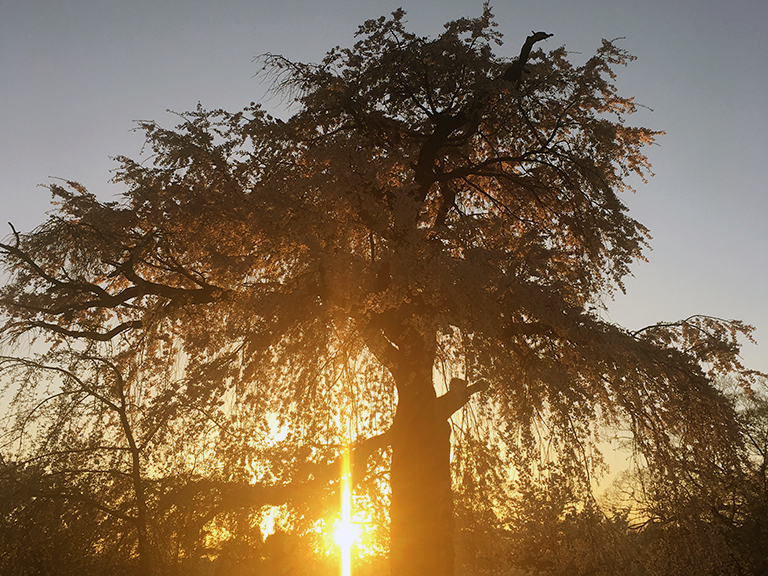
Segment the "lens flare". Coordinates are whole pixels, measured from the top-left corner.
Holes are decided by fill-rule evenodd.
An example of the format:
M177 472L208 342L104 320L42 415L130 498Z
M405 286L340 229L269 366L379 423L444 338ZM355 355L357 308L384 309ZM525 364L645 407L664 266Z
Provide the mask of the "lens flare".
M341 569L342 576L351 576L351 548L355 541L359 538L360 532L360 527L351 522L351 477L350 454L349 447L346 446L342 456L342 466L340 482L341 490L341 520L337 528L335 535L335 539L341 550Z

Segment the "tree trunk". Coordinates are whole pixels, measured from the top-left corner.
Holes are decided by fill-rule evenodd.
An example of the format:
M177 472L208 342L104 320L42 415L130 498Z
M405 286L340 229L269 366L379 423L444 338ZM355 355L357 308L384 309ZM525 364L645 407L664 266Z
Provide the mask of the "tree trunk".
M419 370L420 374L410 374L409 382L398 386L398 406L392 443L391 486L391 576L454 576L453 518L450 464L450 425L439 409L432 381L432 366L430 362L427 370Z
M146 494L142 472L141 459L141 450L137 445L127 410L128 403L125 392L125 386L120 378L117 387L120 398L120 406L116 407L131 456L131 469L130 476L133 486L136 503L135 525L137 532L137 541L138 563L139 569L142 576L153 576L156 572L156 567L150 556L152 551L149 536Z

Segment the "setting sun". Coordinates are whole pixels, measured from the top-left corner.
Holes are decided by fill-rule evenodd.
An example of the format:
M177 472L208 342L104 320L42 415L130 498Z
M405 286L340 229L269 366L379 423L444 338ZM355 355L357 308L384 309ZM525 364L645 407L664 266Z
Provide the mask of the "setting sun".
M360 526L351 522L351 476L350 455L349 448L346 446L342 458L342 467L340 483L341 491L341 520L335 532L335 540L341 549L341 558L342 576L350 576L351 572L351 550L352 544L356 542L360 535Z

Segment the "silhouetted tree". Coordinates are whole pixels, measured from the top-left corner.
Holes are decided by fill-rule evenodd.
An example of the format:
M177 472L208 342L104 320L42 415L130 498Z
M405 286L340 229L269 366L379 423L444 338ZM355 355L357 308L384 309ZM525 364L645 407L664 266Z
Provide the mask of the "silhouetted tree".
M198 110L183 114L176 130L142 121L150 156L143 162L122 158L114 179L125 187L119 202L102 202L74 181L50 186L60 206L43 225L26 235L16 232L0 246L10 279L0 294L6 341L20 344L7 360L16 367L52 361L73 410L50 414L30 400L46 386L42 379L23 379L16 441L35 440L35 433L66 429L68 414L84 430L118 430L121 474L131 485L130 522L136 526L142 557L155 553L147 519L187 498L215 499L209 512L300 500L310 484L329 486L344 427L351 426L356 442L356 476L375 490L391 444L391 573L445 575L454 573L450 416L471 398L483 441L498 447L506 462L525 467L547 455L583 480L599 459L591 439L600 423L626 424L651 468L671 478L694 462L733 466L740 441L731 406L710 383L716 373L746 374L739 363L737 337L750 327L701 316L631 332L601 319L601 301L621 285L631 263L642 256L647 234L619 199L629 174L645 175L650 167L641 151L658 133L624 124L635 105L615 92L612 70L632 58L609 41L581 66L572 66L563 47L544 54L534 46L549 34L532 33L514 64L492 52L501 43L487 4L480 18L451 21L437 39L419 37L405 29L402 10L362 25L355 47L333 50L318 64L302 64L271 54L262 58L265 73L293 106L293 116L278 122L254 104L237 113ZM188 480L183 487L147 498L147 485L170 475ZM24 448L22 456L52 454L46 441ZM38 338L39 358L27 358L27 338ZM68 365L92 362L86 379ZM85 402L97 406L98 418L79 413ZM24 426L26 415L41 415L34 431ZM454 376L469 384L445 390Z

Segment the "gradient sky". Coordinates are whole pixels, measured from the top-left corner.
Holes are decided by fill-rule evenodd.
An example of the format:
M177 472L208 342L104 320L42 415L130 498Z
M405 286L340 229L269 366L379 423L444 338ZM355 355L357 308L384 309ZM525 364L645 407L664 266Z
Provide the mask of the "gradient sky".
M623 95L634 95L642 107L630 122L667 132L649 152L656 176L624 199L634 217L650 228L653 238L649 262L636 264L625 295L609 303L608 319L633 329L662 320L676 320L698 313L744 320L756 326L759 346L747 345L742 353L749 366L768 372L768 32L768 0L641 0L635 2L599 0L496 1L493 9L506 43L497 52L513 58L532 29L555 34L542 46L547 50L564 44L578 62L592 55L602 39L625 38L620 44L639 59L619 72L618 84ZM79 181L105 200L121 191L108 183L113 155L139 156L142 140L132 129L134 119L152 119L170 127L177 120L165 110L187 111L201 102L204 107L238 110L252 101L264 101L267 86L258 78L254 56L271 51L297 60L317 61L334 45L349 45L359 24L404 6L412 32L437 35L447 20L481 14L481 0L410 1L370 0L249 0L0 0L0 219L26 232L42 222L51 205L48 190L36 186L55 176Z

